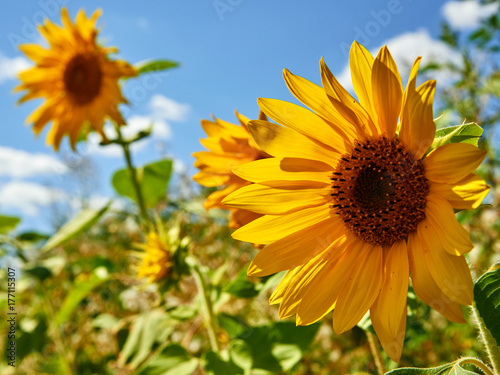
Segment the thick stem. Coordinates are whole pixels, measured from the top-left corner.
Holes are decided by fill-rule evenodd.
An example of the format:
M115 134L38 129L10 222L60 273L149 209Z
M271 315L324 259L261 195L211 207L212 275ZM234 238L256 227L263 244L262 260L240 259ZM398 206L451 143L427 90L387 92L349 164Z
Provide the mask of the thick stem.
M118 139L123 150L127 166L129 170L132 182L136 196L138 205L140 210L141 216L146 224L149 224L149 219L146 208L141 188L137 176L137 171L133 165L130 151L129 144L123 141L123 138L119 126L115 126L116 131Z
M376 367L379 375L384 375L385 373L384 367L383 365L381 356L375 336L369 331L365 331L366 333L370 348L375 361Z
M203 317L210 341L211 345L213 351L218 353L220 349L219 348L218 340L217 340L215 323L212 304L211 300L208 294L207 286L202 273L197 264L192 266L193 272L193 276L197 285L199 293L201 297L203 313Z
M460 365L465 364L471 364L475 366L481 370L485 375L495 375L491 370L490 368L486 366L483 362L478 359L471 357L465 357L467 358L462 358L459 363Z
M471 308L479 329L482 339L490 360L495 375L500 375L500 347L496 343L490 332L487 328L476 307L474 303Z

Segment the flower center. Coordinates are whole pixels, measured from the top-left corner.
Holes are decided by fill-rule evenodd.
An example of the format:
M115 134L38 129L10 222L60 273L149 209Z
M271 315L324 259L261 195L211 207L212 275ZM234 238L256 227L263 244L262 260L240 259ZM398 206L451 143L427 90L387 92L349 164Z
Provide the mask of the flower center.
M387 246L406 237L410 232L415 230L418 223L425 218L424 212L428 190L422 160L416 160L400 143L398 139L389 139L382 137L375 141L356 142L352 153L343 155L332 175L332 186L333 208L351 231L364 241L378 245Z
M102 73L100 64L97 57L91 54L77 54L68 63L64 72L64 83L66 91L73 102L78 105L83 105L90 102L99 94L102 81Z

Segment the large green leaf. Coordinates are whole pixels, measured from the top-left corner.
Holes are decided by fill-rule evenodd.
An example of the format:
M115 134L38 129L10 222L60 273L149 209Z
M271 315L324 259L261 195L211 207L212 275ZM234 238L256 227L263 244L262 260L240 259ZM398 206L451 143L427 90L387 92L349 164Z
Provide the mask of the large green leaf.
M165 197L172 171L173 165L173 160L165 159L142 166L136 169L137 178L140 186L146 207L154 207L159 201ZM112 180L112 184L116 192L121 195L130 198L137 203L137 198L129 169L120 169L113 174Z
M179 66L179 63L169 60L148 60L137 63L135 67L138 71L139 76L140 74L162 71L174 68Z
M76 283L65 299L61 307L57 313L55 319L57 325L61 324L69 320L72 313L81 301L90 294L93 289L108 279L108 272L103 266L94 270L94 273L86 280Z
M0 216L0 234L8 233L9 232L15 228L19 223L21 221L20 218L11 216L1 215Z
M500 263L497 263L487 272L480 277L476 282L474 286L474 300L478 311L487 328L490 332L497 345L497 350L500 354Z
M195 372L199 364L199 360L190 356L188 352L181 346L177 344L172 344L165 347L161 352L145 365L138 375L189 375Z
M477 146L479 139L483 132L483 130L480 126L475 123L470 123L454 126L438 129L436 132L435 138L431 146L431 149L450 143L468 143Z
M218 375L222 374L227 375L244 375L244 370L236 365L230 360L225 360L216 353L212 351L208 351L204 356L204 369L208 375Z
M44 245L41 250L43 252L47 252L60 245L68 240L73 238L90 228L106 211L111 203L109 203L99 210L91 209L84 209L72 219L63 225Z
M478 373L466 370L462 367L468 359L460 359L455 362L449 363L438 367L430 368L402 368L396 369L386 373L386 375L475 375Z

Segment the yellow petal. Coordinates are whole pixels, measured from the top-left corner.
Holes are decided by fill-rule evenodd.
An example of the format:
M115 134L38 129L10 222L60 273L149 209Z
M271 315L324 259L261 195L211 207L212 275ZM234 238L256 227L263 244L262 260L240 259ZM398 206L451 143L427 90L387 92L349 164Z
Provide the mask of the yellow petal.
M374 108L372 90L371 76L374 59L370 52L363 46L356 41L355 40L351 46L349 57L349 62L353 86L355 92L358 98L359 102L368 113L374 122L377 122L377 115Z
M222 208L227 209L228 207L222 203L222 200L228 195L233 192L237 190L244 185L238 184L232 184L227 187L221 190L216 191L212 193L208 196L203 204L204 209L217 208Z
M295 97L314 111L318 115L322 117L334 131L340 134L344 134L348 139L353 140L359 138L355 127L350 123L337 111L328 98L323 88L299 76L296 76L284 68L283 74L287 85L289 89Z
M330 195L331 191L330 187L318 189L298 187L284 188L274 188L257 184L253 184L244 187L226 197L222 203L232 207L247 209L254 212L263 214L276 215L294 212L306 207L318 206L322 204L327 205L331 202Z
M401 110L402 94L403 96L401 78L396 65L387 47L385 45L379 52L373 64L372 75L372 86L374 107L378 118L378 126L383 134L385 132L388 138L392 138L395 134L399 115Z
M407 315L406 313L407 307L405 302L403 314L401 314L399 326L396 338L389 332L388 327L381 324L381 317L377 315L380 313L372 310L370 315L373 326L376 332L382 346L384 350L393 361L399 362L402 353L406 327L406 319Z
M332 171L332 167L324 163L307 159L291 158L268 158L238 166L232 169L233 173L247 181L256 182L279 180L313 181L330 183L330 178Z
M287 236L265 247L256 255L248 269L248 275L261 277L266 276L282 271L291 269L307 263L313 258L323 251L335 241L339 239L343 226L342 221L338 218L329 218L325 220Z
M289 283L294 278L297 273L301 268L300 266L288 271L287 271L285 275L280 282L271 295L269 299L269 303L272 305L276 304L281 303Z
M258 120L254 120L249 122L249 129L254 139L261 149L275 157L285 157L302 158L321 161L330 165L336 168L340 154L324 147L310 138L299 133L291 129L269 122Z
M400 334L399 328L400 328L402 316L406 316L406 303L408 291L409 275L409 265L407 248L405 240L395 242L389 249L384 249L385 253L384 260L384 274L383 283L379 295L371 309L371 316L372 322L377 321L377 325L383 327L383 330L395 341Z
M266 115L283 125L313 139L325 148L331 149L331 151L341 154L346 153L349 142L339 132L335 132L322 118L308 110L295 104L280 100L263 98L258 98L258 102L259 106Z
M477 167L481 164L487 154L474 145L463 143L452 143L438 147L427 155L423 160L425 171L425 177L433 182L453 184L463 179L476 170Z
M401 123L400 138L408 150L412 152L416 159L420 159L425 153L431 145L434 139L436 131L436 127L433 118L433 101L436 85L436 81L427 81L416 89L412 96L409 95L404 105L409 108L404 108Z
M457 220L452 207L445 199L433 194L429 194L427 197L427 202L425 210L426 217L433 228L445 250L452 255L459 256L465 254L474 248L468 232Z
M444 198L451 204L454 209L474 209L478 207L489 192L490 188L483 179L475 174L471 173L466 177L459 181L453 184L447 184L431 182L428 183L430 194L434 194Z
M431 307L440 313L446 318L457 323L466 323L462 311L459 305L448 298L442 291L436 283L433 278L426 263L424 256L424 249L420 240L416 232L411 232L408 237L408 248L410 271L413 289L420 298Z
M366 111L342 86L333 75L322 58L320 62L322 82L325 91L336 110L350 123L356 128L358 134L358 138L362 138L375 135L379 133L379 131Z
M261 217L239 229L232 233L232 238L239 240L254 243L267 244L271 243L302 229L310 225L313 225L322 220L328 218L332 215L330 207L324 205L305 209L286 215L266 215Z
M417 235L423 246L423 253L425 261L434 280L444 294L448 296L453 301L462 305L468 305L472 304L473 296L473 284L469 268L464 257L451 255L445 251L434 229L427 218L418 224L417 229Z
M362 318L374 303L380 291L383 279L383 252L382 247L367 243L364 243L364 247L358 249L356 256L357 259L356 264L351 267L351 275L346 279L338 298L337 303L333 313L333 328L336 333L340 334L354 327Z

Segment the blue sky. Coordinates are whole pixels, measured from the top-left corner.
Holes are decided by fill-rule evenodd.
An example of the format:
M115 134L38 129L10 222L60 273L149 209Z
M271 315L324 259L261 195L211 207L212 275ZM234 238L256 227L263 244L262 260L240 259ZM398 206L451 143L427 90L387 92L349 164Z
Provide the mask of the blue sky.
M140 164L156 160L166 153L177 159L177 168L195 174L191 153L202 149L198 139L204 137L199 121L212 115L234 122L235 108L250 118L258 115L257 97L268 97L294 101L283 81L281 70L285 68L314 82L319 83L319 59L323 56L333 72L349 87L349 76L346 68L348 47L355 38L373 52L387 42L405 75L407 66L417 55L440 60L454 59L458 57L437 40L441 21L445 18L457 28L473 27L476 21L495 10L481 8L473 1L467 1L468 9L455 2L428 0L401 0L353 2L278 0L202 0L125 2L60 0L42 0L26 2L11 2L0 16L0 109L2 113L0 147L0 213L20 215L24 220L23 228L32 227L49 230L47 208L59 195L65 199L73 198L65 185L67 173L64 165L58 162L61 154L53 152L44 142L46 130L38 140L24 123L25 118L41 102L32 102L19 106L14 105L19 96L11 93L16 84L15 71L26 67L27 62L17 48L18 43L42 41L32 27L46 17L60 24L60 7L66 4L72 18L82 6L88 14L98 7L104 9L99 24L102 30L100 37L104 44L118 46L119 56L133 63L152 58L166 58L180 62L182 66L167 73L142 77L130 83L123 89L132 106L123 111L134 129L154 122L154 138L134 152L135 163ZM87 147L80 147L78 155L90 156L96 165L100 183L92 192L96 197L101 198L114 195L109 183L111 173L125 164L118 152L100 150L94 143ZM65 145L62 153L69 153L69 148Z

